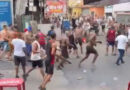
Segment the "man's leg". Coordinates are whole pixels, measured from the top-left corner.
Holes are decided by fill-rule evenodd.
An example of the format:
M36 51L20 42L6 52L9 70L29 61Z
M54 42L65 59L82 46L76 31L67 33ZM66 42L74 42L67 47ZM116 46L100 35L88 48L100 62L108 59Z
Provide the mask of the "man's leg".
M123 60L124 55L125 51L126 50L121 50L121 63L125 63Z
M15 66L16 76L15 74L16 78L19 78L18 72L19 74L19 66Z
M21 61L23 73L23 77L25 81L26 79L26 58L25 57L21 57Z
M119 56L116 63L117 65L121 65L119 63L122 57L121 54L121 50L119 50Z
M16 78L19 78L19 74L18 76L19 70L20 61L19 57L15 56L14 56L15 68L15 72L16 76L15 74Z
M94 48L92 48L91 50L91 54L92 53L95 55L93 59L93 63L92 61L93 65L96 61L98 56L98 53L96 49Z
M35 69L37 65L35 61L32 61L32 67L27 71L26 76L28 76L30 72L31 72Z
M93 57L93 62L92 63L94 64L96 62L98 55L99 54L95 54L94 59Z
M43 78L43 80L45 75L43 69L43 68L39 68L41 74Z
M52 75L46 74L48 75L44 78L44 82L42 84L42 90L44 90L45 86L46 88L47 83L49 83L50 79L51 81Z
M106 50L106 56L108 56L109 49L109 45L107 43Z
M114 55L114 44L112 47L112 55Z
M86 60L89 56L89 54L85 54L87 55L80 61L79 66L80 67L81 67L81 63Z
M80 46L81 54L83 54L83 48L81 44Z

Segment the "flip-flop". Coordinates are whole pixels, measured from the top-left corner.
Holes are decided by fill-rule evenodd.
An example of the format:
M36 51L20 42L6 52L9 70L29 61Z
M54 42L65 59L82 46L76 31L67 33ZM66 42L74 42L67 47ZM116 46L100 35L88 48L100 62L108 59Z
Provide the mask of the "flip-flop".
M42 90L46 90L46 88L42 88L42 86L40 86L39 89Z

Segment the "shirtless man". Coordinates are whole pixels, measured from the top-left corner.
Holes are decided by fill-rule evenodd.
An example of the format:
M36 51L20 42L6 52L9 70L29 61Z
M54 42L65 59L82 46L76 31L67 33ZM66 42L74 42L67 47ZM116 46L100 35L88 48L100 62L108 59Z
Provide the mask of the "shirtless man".
M68 52L68 48L69 42L66 35L65 34L61 35L63 36L61 40L59 40L61 41L57 43L57 54L56 55L58 59L62 59L61 60L57 68L58 69L62 69L64 67L64 63L68 62L66 63L71 64L71 62L67 60L65 60L69 58Z
M81 29L81 25L78 25L78 26L75 31L75 35L76 43L80 45L81 54L83 54L83 52L82 41L83 35L84 33L82 27Z
M11 28L13 29L9 31L10 40L9 41L9 46L10 48L8 58L10 60L12 60L11 55L12 57L13 50L14 48L12 44L11 43L13 39L17 38L18 34L18 32L16 28Z
M94 33L90 33L90 38L88 44L86 48L86 56L80 61L79 66L80 67L81 67L81 63L87 59L90 55L90 54L94 54L95 55L93 59L93 63L92 61L93 65L96 61L98 56L98 54L97 50L93 47L96 46L96 43L103 43L100 41L96 41L96 34Z
M72 47L74 51L74 55L75 53L78 59L79 58L78 51L78 49L76 45L74 36L73 31L69 31L71 32L67 32L67 36L69 40L69 53L71 53L71 52Z
M7 55L4 53L7 53L9 49L9 44L8 46L10 38L9 36L9 32L8 29L6 25L5 26L4 24L3 29L1 32L1 42L3 51L1 51L1 53L0 57L1 59L3 55Z

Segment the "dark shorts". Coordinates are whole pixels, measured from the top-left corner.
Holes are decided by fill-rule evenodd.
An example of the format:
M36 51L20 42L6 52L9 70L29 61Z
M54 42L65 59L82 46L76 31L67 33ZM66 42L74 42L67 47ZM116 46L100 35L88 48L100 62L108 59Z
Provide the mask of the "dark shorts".
M46 65L46 73L52 75L53 75L54 71L54 65L52 64L48 64L46 60L45 67Z
M14 56L14 62L16 66L19 66L21 64L24 68L26 65L26 58L24 57Z
M45 45L39 45L43 48L41 49L45 49Z
M74 48L72 49L77 50L77 47L75 43L71 43L69 47L69 49L70 49Z
M105 25L102 25L102 29L104 32L105 28Z
M81 38L77 38L76 40L76 44L80 44L78 45L82 46L82 39Z
M90 46L87 46L86 49L86 53L87 55L92 54L98 54L96 49Z
M115 44L115 42L113 41L108 41L107 43L108 47L110 44L110 46L114 46Z
M43 66L43 61L42 60L38 60L36 61L32 61L32 67L35 68L38 66L40 68L44 67Z

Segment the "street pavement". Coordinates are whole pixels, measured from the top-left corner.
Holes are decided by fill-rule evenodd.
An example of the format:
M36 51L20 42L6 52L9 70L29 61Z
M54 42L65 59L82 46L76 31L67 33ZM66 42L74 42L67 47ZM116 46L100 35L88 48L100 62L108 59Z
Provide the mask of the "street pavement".
M103 44L98 44L96 48L99 53L99 56L96 62L95 66L94 67L91 63L93 58L93 55L90 56L86 61L82 63L82 67L80 68L78 68L78 64L80 60L84 57L84 53L82 56L80 53L80 58L78 59L72 54L70 54L70 58L69 59L72 63L71 65L67 64L65 66L63 70L56 70L56 68L55 68L55 72L53 77L51 81L47 86L47 90L127 90L128 84L128 83L130 80L130 70L129 72L130 66L130 48L124 58L125 62L126 63L119 66L118 67L115 63L117 59L118 55L116 56L112 56L110 52L109 56L105 56L105 46L106 48L105 36L98 36L98 40L104 41L103 42ZM30 73L30 74L27 80L26 85L26 90L39 90L38 88L42 81L42 77L38 69L37 69ZM4 61L0 61L0 73L3 73L4 75L5 76L1 78L14 78L15 74L14 69L15 68L13 62L8 62L10 61L2 60ZM7 88L4 90L17 90L14 88ZM86 49L85 46L86 46L84 43L84 47L83 49L85 54ZM22 72L20 68L20 74L22 77ZM28 70L30 67L30 65L28 65L27 68ZM55 66L56 67L57 66L57 62ZM58 30L57 32L59 32Z

